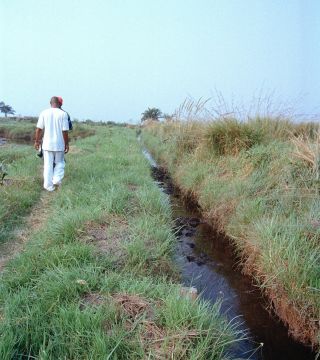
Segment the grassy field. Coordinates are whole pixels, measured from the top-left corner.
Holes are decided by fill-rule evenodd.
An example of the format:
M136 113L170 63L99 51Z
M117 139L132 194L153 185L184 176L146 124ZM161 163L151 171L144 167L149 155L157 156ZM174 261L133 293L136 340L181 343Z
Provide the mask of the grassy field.
M39 213L41 225L29 230L29 237L22 252L9 262L1 276L0 293L0 358L5 359L166 359L228 359L226 353L232 344L241 337L234 325L226 322L219 314L219 303L213 306L185 295L181 295L181 287L177 282L177 274L171 260L174 243L174 236L171 229L171 211L168 197L159 190L151 178L148 165L142 154L133 129L100 127L96 135L76 142L67 156L66 175L61 190L49 194L42 192L39 160L27 149L27 156L19 159L19 151L16 159L12 158L8 171L11 179L22 179L17 188L14 184L0 187L1 194L6 194L6 201L2 203L1 214L12 214L23 223L22 218L40 198L46 197L46 206ZM14 233L18 223L12 223L11 217L5 215L1 218L4 229L2 241L14 241ZM24 198L25 193L31 194L28 205L20 212L21 205L16 199Z
M319 187L319 143L316 124L294 124L287 120L257 119L246 122L240 122L234 119L204 122L194 121L159 123L151 123L143 129L143 138L147 147L159 161L169 172L183 193L197 200L205 217L210 220L218 230L228 235L235 245L244 272L252 276L269 298L273 308L280 318L289 325L291 334L300 341L318 346L320 342L319 324L320 314L320 223L319 212L320 208Z

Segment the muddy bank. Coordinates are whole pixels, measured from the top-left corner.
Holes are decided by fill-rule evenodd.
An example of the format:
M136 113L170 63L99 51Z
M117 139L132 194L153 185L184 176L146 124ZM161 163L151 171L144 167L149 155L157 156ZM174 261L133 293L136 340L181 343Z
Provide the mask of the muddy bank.
M278 322L275 315L276 307L270 307L270 297L268 293L263 293L252 283L252 279L255 274L246 267L240 267L239 256L235 256L235 249L232 240L222 234L215 231L213 226L214 220L202 216L201 209L191 193L183 193L173 184L170 177L163 168L153 167L152 172L154 177L166 193L170 195L172 202L178 240L177 253L177 262L181 269L184 285L195 286L206 300L213 301L223 299L222 311L227 313L229 318L241 316L240 321L244 320L243 329L249 333L250 339L242 344L232 355L236 357L245 357L249 354L251 359L277 360L296 359L302 360L313 359L315 355L310 348L301 345L287 334L293 335L288 327ZM306 345L311 343L305 340ZM155 167L155 162L151 163Z
M34 129L32 132L28 132L14 133L10 132L9 130L0 128L0 138L3 138L1 139L4 143L7 140L13 140L16 142L30 143L34 138ZM1 140L0 143L1 145Z
M264 296L268 299L269 303L268 309L271 313L276 315L288 328L288 333L297 341L307 346L310 346L314 349L319 349L319 318L318 320L308 315L308 313L301 313L298 308L292 304L281 284L277 284L275 283L272 288L260 288ZM244 242L239 245L236 240L227 238L229 243L236 249L240 248L240 252L238 249L238 261L242 274L250 277L255 284L260 287L269 277L260 268L257 261L260 255L259 249L248 242ZM207 217L204 215L206 220L211 226L215 227L216 222L220 220L218 219ZM189 202L191 197L192 198L190 194L184 193L184 195Z

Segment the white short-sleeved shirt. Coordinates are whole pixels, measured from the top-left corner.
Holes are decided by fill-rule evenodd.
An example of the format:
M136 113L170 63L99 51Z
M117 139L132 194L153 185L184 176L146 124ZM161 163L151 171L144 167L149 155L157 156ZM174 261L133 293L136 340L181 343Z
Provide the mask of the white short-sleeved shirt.
M37 128L44 130L44 133L42 147L43 150L52 151L65 151L65 146L63 136L63 131L69 131L68 117L65 112L58 108L50 108L41 112L37 124Z

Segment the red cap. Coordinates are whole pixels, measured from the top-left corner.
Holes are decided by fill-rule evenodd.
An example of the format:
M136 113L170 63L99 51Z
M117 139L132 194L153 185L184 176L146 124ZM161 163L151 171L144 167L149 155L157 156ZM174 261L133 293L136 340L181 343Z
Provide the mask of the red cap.
M60 96L57 97L60 104L61 107L63 105L63 101L62 97L58 97Z

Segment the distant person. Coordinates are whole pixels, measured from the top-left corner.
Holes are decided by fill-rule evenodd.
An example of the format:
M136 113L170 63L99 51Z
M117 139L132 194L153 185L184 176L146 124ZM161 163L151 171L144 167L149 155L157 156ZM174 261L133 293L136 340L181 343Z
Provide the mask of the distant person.
M73 127L69 113L67 112L63 109L62 110L63 101L62 97L58 97L58 98L60 105L61 110L65 111L68 117L69 130L70 132L73 128Z
M44 161L44 169L43 173L44 181L44 188L49 191L54 191L57 186L61 185L61 182L64 176L64 169L65 167L64 154L69 151L68 135L69 127L67 113L60 109L60 103L58 97L54 96L50 101L51 108L42 111L37 122L34 147L39 151L41 142L40 143L42 132L44 131L42 144L42 148Z

